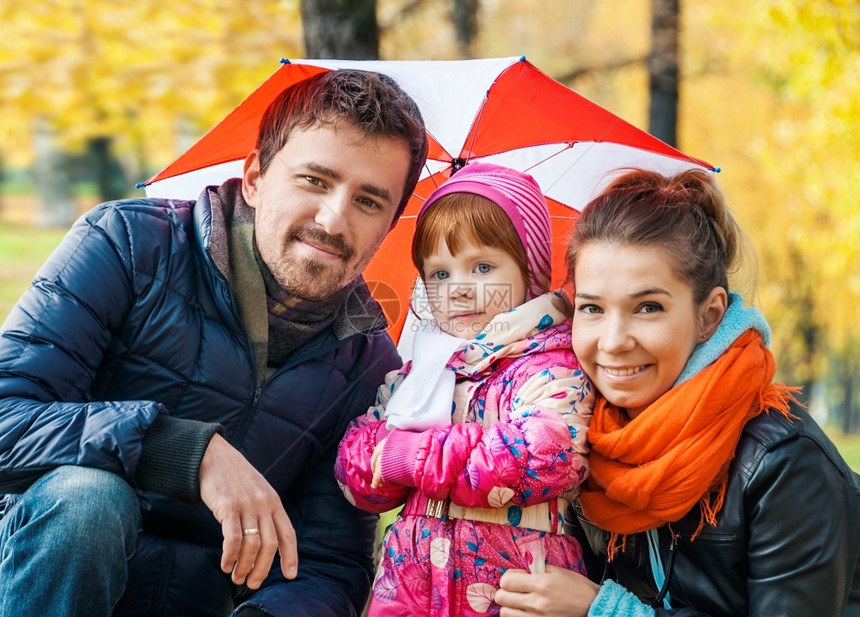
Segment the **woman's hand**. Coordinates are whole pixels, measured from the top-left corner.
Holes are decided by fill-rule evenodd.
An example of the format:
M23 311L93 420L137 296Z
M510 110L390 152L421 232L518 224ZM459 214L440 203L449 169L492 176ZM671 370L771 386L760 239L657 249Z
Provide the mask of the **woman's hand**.
M495 595L495 602L501 606L500 617L522 617L531 616L554 617L586 617L590 606L597 594L599 586L580 574L548 564L545 573L530 574L522 570L509 570L502 576L499 589Z

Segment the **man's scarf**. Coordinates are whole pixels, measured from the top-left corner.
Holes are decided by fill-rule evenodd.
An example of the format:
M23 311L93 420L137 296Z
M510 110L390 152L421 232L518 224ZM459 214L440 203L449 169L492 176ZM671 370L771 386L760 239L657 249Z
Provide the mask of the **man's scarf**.
M270 368L280 366L285 360L317 334L334 322L349 295L359 282L357 278L324 300L307 300L289 292L280 286L256 250L257 262L265 284L269 331L268 344L268 363Z
M775 372L775 360L757 331L749 329L736 339L721 356L694 376L668 391L630 422L620 409L599 396L588 432L591 448L589 482L580 495L584 515L600 528L610 532L609 557L614 554L619 537L655 528L680 519L698 502L701 509L701 520L693 538L700 532L705 522L714 525L725 494L728 468L745 424L763 412L773 410L790 418L789 403L797 389L771 383Z

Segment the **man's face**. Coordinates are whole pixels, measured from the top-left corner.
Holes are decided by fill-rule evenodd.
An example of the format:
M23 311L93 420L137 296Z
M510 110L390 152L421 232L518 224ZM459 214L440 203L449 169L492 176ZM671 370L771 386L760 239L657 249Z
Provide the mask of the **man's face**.
M391 226L405 186L410 160L408 145L402 140L367 136L359 129L346 122L335 127L323 126L295 130L262 176L256 151L250 154L245 161L243 193L248 204L255 209L255 230L257 249L278 283L286 290L304 299L321 300L328 298L358 276L369 262Z

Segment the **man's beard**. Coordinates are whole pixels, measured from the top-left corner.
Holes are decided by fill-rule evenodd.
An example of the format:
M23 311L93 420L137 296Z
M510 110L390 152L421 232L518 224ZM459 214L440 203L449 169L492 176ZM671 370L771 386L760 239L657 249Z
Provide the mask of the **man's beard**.
M287 242L305 242L331 250L339 256L339 262L309 258L291 259L275 278L285 290L301 298L314 301L327 300L351 281L345 278L356 253L355 249L347 244L343 237L338 235L330 235L318 229L310 228L298 228L289 232Z
M289 283L285 287L287 291L303 299L318 301L322 301L331 297L340 289L349 282L343 280L346 270L345 263L336 268L331 265L327 265L321 261L312 259L303 259L294 263Z

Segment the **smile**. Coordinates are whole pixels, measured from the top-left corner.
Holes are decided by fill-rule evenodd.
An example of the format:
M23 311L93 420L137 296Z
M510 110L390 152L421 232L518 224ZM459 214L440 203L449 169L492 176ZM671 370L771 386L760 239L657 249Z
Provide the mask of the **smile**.
M645 369L645 364L640 366L627 368L613 368L605 366L602 367L605 372L609 375L615 377L625 377L634 375Z
M306 240L300 240L305 247L319 257L332 259L334 258L341 259L345 258L338 250L331 247L310 242Z
M342 236L338 235L330 235L321 230L314 228L301 228L291 232L287 239L297 241L317 257L326 259L340 259L344 261L349 261L353 256L355 252Z

